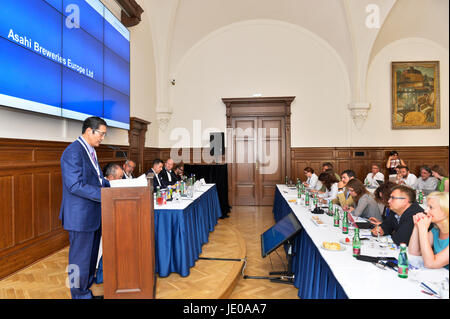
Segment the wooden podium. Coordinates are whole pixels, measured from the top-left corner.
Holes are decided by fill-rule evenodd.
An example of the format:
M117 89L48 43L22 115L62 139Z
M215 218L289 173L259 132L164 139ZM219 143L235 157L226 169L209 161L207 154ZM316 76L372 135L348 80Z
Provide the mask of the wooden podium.
M148 175L148 187L130 187L102 188L101 194L102 216L103 269L104 281L104 299L151 299L155 298L156 277L155 272L154 206L153 199L153 176Z

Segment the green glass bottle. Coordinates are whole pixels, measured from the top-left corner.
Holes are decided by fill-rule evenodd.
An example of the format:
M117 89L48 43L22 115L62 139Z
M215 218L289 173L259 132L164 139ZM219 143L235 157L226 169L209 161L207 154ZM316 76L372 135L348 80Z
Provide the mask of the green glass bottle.
M310 193L306 192L305 199L305 205L308 206L310 205L310 201L309 194Z
M333 205L332 200L329 200L328 205L329 214L330 216L333 212Z
M408 268L409 266L407 254L407 247L405 243L401 243L400 247L400 251L398 259L398 277L403 278L408 278Z
M289 180L288 176L285 176L285 185L288 185Z
M298 199L301 199L301 194L302 196L301 192L301 188L299 186L298 189L297 194L298 192L297 196L298 194Z
M348 222L348 216L346 211L344 211L344 215L342 225L342 233L344 234L348 234L349 227Z
M423 204L423 194L422 190L419 190L418 199L419 204Z
M355 231L353 239L353 256L356 257L360 255L361 251L361 242L359 232L359 228L355 228Z
M180 184L180 193L181 195L185 195L185 185L186 183L183 179Z
M334 227L339 227L340 223L339 208L337 207L335 208L334 219Z

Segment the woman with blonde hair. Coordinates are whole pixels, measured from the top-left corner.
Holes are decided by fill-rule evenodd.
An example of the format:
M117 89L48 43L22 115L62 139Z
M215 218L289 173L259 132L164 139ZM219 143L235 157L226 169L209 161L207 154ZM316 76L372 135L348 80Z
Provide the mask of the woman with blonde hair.
M433 192L427 196L427 207L424 213L418 213L413 216L414 228L409 243L408 252L410 256L421 256L423 260L423 265L427 268L439 268L444 267L448 269L449 261L449 192ZM429 232L428 230L431 223L435 226ZM413 264L414 257L409 261Z

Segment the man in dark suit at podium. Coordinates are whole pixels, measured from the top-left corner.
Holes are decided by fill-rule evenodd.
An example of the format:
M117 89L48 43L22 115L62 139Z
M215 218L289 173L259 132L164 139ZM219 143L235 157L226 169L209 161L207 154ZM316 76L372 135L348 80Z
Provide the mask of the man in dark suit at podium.
M176 175L172 169L173 169L174 163L172 159L170 157L165 163L163 168L160 174L162 176L161 177L166 185L175 185L178 180L177 176Z
M89 117L83 122L82 135L65 149L61 158L61 164L63 191L60 213L60 217L64 229L68 231L70 241L68 274L72 299L90 299L94 298L89 288L93 284L101 234L101 187L109 187L109 183L104 177L99 165L95 149L103 140L107 131L107 124L103 119L96 117Z
M163 161L159 159L155 159L153 162L152 168L146 173L147 176L150 172L154 174L153 184L155 193L158 185L161 189L167 188L167 184L161 176L161 172L163 167Z

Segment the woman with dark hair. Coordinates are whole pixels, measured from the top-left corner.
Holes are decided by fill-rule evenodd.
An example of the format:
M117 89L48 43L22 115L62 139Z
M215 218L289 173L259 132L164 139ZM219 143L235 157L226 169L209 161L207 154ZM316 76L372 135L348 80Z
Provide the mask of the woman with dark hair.
M304 170L304 172L307 178L307 181L303 183L305 186L313 190L319 190L322 188L322 184L319 182L318 177L315 173L314 169L313 169L310 167L305 167Z
M375 224L379 224L387 218L391 212L390 211L388 202L392 189L398 185L394 183L389 181L387 181L384 183L376 189L374 193L375 199L378 205L382 219L383 220L377 220L371 219L371 221Z
M433 177L437 178L438 180L437 191L442 192L449 192L449 180L448 176L446 172L443 168L438 165L434 165L431 169Z
M344 210L348 210L350 212L355 216L369 219L372 217L381 220L381 215L378 206L376 202L367 190L362 182L357 179L351 179L347 184L347 188L353 198L356 207L344 207Z
M319 181L323 184L324 192L320 191L318 192L324 201L327 202L328 200L332 200L336 198L337 197L338 189L338 181L334 175L326 172L319 174Z
M389 155L390 155L387 161L386 166L389 172L389 175L392 180L395 177L392 175L397 175L397 166L403 165L401 166L406 166L405 162L401 159L400 160L399 155L397 151L391 151Z

